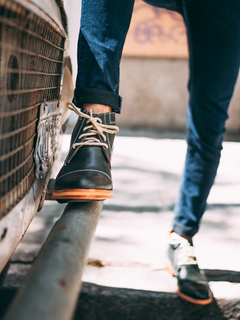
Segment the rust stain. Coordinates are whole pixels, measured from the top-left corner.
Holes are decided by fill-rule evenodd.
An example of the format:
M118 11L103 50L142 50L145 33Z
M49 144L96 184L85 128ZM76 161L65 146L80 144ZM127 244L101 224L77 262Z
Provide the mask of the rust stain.
M2 241L5 237L7 233L7 228L4 228L4 229L1 236L0 241Z
M100 268L105 267L105 266L101 260L97 259L89 259L87 263L87 265L94 266Z
M73 242L67 238L64 238L60 240L62 241L62 242L71 244Z
M63 224L61 228L58 230L62 231L66 229L67 229L67 227L66 223L64 224Z
M60 286L64 289L68 291L69 290L69 286L65 280L64 279L60 279L59 282Z

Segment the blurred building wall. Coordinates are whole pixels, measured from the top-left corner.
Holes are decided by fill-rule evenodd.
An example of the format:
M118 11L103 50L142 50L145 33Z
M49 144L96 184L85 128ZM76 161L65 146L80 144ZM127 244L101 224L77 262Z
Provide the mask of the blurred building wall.
M186 108L188 100L187 86L188 74L188 63L187 59L179 59L135 57L123 57L121 65L120 92L123 99L123 105L121 115L117 115L117 125L125 127L142 127L153 128L161 130L185 130L186 121L185 116ZM229 118L226 124L227 132L235 134L240 133L240 77L239 77L229 109Z

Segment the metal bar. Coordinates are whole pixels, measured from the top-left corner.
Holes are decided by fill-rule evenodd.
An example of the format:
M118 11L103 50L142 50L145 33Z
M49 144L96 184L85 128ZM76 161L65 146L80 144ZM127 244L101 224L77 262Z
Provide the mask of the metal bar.
M35 166L33 164L31 168L25 177L20 181L19 181L17 186L12 189L11 191L6 194L1 198L0 199L0 219L1 219L8 213L7 209L10 210L9 203L10 202L14 204L11 200L12 199L16 197L16 193L17 194L19 198L23 196L27 193L28 189L24 189L23 186L28 183L28 179L31 174L33 173ZM5 261L3 261L0 259L0 272L1 270L1 264ZM31 187L35 181L37 179L33 180L32 185L29 185L29 187ZM34 190L30 193L33 194L34 194ZM34 199L36 199L36 195L34 195ZM31 210L28 211L31 211L33 206L33 204L31 207ZM1 252L0 254L0 258L1 258ZM21 237L19 240L20 241ZM1 245L0 248L1 250Z
M62 73L49 73L37 71L18 69L3 67L2 70L1 68L2 73L6 73L19 74L23 74L36 75L53 76L62 76Z
M45 42L58 49L62 51L64 51L64 48L58 46L54 44L48 40L34 32L31 31L31 30L24 28L18 24L17 25L14 21L7 19L9 18L4 17L0 17L0 23L2 22L9 26L14 27L15 27L20 31L26 32L28 34L34 36L34 37L39 39Z
M0 91L0 96L8 95L12 94L17 95L27 93L37 92L40 91L56 89L62 87L60 86L55 86L53 87L44 87L31 89L27 89L11 90L4 90Z
M5 160L22 150L27 147L30 142L32 142L32 141L36 135L36 133L34 133L31 138L22 145L10 152L1 156L0 154L0 162L4 161Z
M0 178L0 183L1 183L12 175L22 167L29 161L29 159L33 157L33 154L34 150L32 150L32 151L24 161L22 162L16 167L12 170L8 172L6 173L8 174L6 174L1 177Z
M58 60L49 58L48 57L38 53L17 47L14 45L9 44L3 41L0 41L0 48L2 48L2 50L13 50L11 51L21 53L37 57L39 57L45 60L61 64L63 64L63 62L62 60Z
M3 133L5 134L0 134L0 138L1 140L9 138L25 130L30 127L35 123L37 122L38 118L35 119L31 122L25 126L15 130L11 132Z
M40 106L41 104L42 103L37 103L37 104L24 108L19 109L11 111L6 111L0 112L0 118L3 117L8 117L16 115L22 113L35 109L35 108Z
M103 204L102 200L88 203L72 203L67 205L63 214L53 228L50 234L33 265L30 271L26 281L13 303L10 307L4 320L70 320L74 312L81 284L81 279L86 262L91 241L97 226Z

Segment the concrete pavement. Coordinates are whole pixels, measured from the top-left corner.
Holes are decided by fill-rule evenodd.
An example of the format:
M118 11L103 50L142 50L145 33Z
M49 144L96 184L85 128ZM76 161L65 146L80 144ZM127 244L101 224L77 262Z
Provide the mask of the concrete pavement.
M144 137L141 131L128 131L125 137L122 129L123 135L116 138L113 160L114 198L106 201L95 237L90 251L88 264L83 277L84 282L75 319L175 319L240 319L240 257L239 253L240 235L240 156L240 142L225 142L218 174L208 202L208 208L203 218L199 233L193 238L200 267L207 273L215 300L210 306L201 307L182 301L176 294L176 279L171 277L165 269L165 256L167 239L173 217L173 208L177 198L179 181L183 166L186 149L185 141L172 135L148 131L148 138ZM13 256L11 266L4 286L0 291L0 315L7 306L12 296L23 280L34 258L52 226L63 210L64 206L48 201L41 212L35 217L26 235ZM70 135L66 135L63 146L63 159L68 151Z

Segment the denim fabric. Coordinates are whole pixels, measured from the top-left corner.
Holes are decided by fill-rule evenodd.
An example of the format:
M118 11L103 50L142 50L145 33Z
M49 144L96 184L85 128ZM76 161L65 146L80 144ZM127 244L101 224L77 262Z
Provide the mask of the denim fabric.
M227 110L234 88L238 74L240 62L240 2L233 0L193 0L184 7L184 17L187 27L190 57L189 103L187 114L187 139L188 147L178 202L175 207L175 216L173 228L179 234L185 236L192 236L198 231L200 221L205 209L207 198L214 181L219 163L223 137L225 130L225 122L228 117Z
M234 0L192 0L188 2L183 0L183 15L187 29L190 56L189 63L190 72L188 89L189 93L189 105L187 111L187 139L188 147L178 202L175 207L175 215L173 229L182 236L193 236L198 230L200 221L205 209L208 195L214 181L218 166L222 147L222 143L228 107L234 88L238 74L240 59L240 1ZM118 94L119 82L119 66L124 42L131 18L134 0L82 0L82 8L81 29L79 38L78 63L78 73L74 101L77 106L81 107L83 103L100 103L108 105L116 112L120 112L121 104L121 99ZM159 0L148 0L155 2Z
M75 92L74 98L74 102L79 108L84 103L96 103L96 99L92 100L90 95L87 95L85 89L90 90L96 98L100 88L103 92L99 94L99 103L108 105L116 112L120 114L121 104L121 99L119 96L119 66L126 35L128 30L133 10L134 0L123 0L119 1L109 0L82 0L81 25L78 43L78 69ZM101 98L105 96L104 103ZM114 100L113 95L116 96Z

